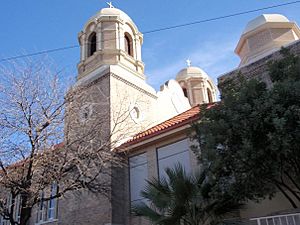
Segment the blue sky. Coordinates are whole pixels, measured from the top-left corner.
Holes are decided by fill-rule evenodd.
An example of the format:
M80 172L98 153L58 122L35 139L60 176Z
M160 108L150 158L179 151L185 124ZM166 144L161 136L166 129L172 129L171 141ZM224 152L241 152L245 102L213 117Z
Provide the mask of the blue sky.
M211 22L144 35L143 60L146 65L146 73L149 83L157 89L167 80L175 77L178 71L186 66L185 60L190 58L193 66L198 66L205 70L214 80L220 75L235 68L240 61L233 51L242 32L248 21L263 13L279 13L300 24L300 3L293 5ZM0 39L0 59L24 53L28 53L78 44L77 35L87 20L102 8L107 6L105 1L97 0L1 0L0 7L0 24L1 28ZM114 5L128 14L137 25L141 32L155 29L234 13L289 2L285 0L155 0L148 1L134 0L114 0ZM63 69L66 76L76 77L76 68L79 58L79 48L53 53L49 55L55 62L58 68Z

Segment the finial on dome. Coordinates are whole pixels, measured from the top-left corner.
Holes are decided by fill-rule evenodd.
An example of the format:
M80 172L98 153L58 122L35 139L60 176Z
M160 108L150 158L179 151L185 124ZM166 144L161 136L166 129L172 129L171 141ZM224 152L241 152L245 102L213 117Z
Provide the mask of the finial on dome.
M188 59L186 61L188 67L191 67L191 61L192 60Z
M112 3L113 2L106 2L106 3L109 7L110 8L115 8Z

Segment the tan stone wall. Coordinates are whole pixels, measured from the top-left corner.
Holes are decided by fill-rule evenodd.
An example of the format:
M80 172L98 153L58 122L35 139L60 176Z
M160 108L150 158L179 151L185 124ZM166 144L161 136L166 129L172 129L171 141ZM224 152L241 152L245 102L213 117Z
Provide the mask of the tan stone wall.
M156 99L152 96L146 93L143 89L139 89L119 76L115 74L111 74L110 79L110 95L111 105L110 109L111 117L111 128L114 132L113 133L113 140L119 141L129 137L145 129L151 125L153 120L151 113L152 107ZM138 112L134 112L135 107L137 106ZM134 117L138 116L139 118Z
M90 192L86 191L73 191L75 192L70 192L63 197L59 199L58 198L57 218L52 221L41 223L48 225L87 225L85 224L94 225L103 225L112 222L112 209L110 200L106 196L98 194L94 194ZM36 219L36 207L33 211L32 216L30 220L30 225L35 225Z
M58 215L58 225L84 225L88 224L92 225L103 225L109 223L111 223L112 219L112 215L111 204L107 197L101 195L97 195L86 191L84 192L72 193L68 194L65 198L59 200Z
M76 100L69 105L70 117L66 119L67 127L71 129L70 136L76 137L81 134L86 134L95 124L100 123L100 126L94 132L98 134L99 141L110 141L114 144L119 141L134 134L150 125L152 120L151 116L150 109L157 97L139 87L135 86L131 83L112 73L107 70L103 75L99 74L96 79L78 86L75 90L80 92L77 96ZM86 191L75 193L70 193L59 201L58 224L66 225L75 224L93 224L97 225L106 224L129 224L129 206L128 167L112 169L111 191L109 195L110 200L102 195L96 195ZM140 121L134 120L130 113L133 106L138 106L142 118ZM89 109L88 118L82 118L82 114L86 107Z
M109 76L110 75L106 74L88 84L78 86L73 89L72 92L69 92L73 99L67 106L67 113L65 121L65 143L78 142L82 143L83 139L87 144L93 143L94 145L97 143L102 144L103 142L107 144L110 140L110 122L109 124L110 116L110 93L109 91L110 87L110 83Z
M97 79L89 83L75 87L74 99L67 110L70 114L70 118L66 118L66 128L70 133L71 141L81 137L88 142L92 141L94 149L98 143L110 143L110 133L111 135L110 124L110 81L109 74L105 74ZM88 224L103 225L112 222L112 210L111 201L108 199L112 196L108 195L107 197L100 194L94 194L88 191L74 191L66 194L63 198L59 199L58 210L58 225L84 225ZM109 183L110 181L111 177L107 177Z

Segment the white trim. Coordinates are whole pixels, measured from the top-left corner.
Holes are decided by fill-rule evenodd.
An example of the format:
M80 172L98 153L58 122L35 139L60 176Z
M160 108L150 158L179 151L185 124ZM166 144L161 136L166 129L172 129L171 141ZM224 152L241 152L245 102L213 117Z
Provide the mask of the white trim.
M269 225L299 225L300 219L300 213L292 213L288 214L285 214L270 216L254 218L250 219L250 221L256 221L257 223L257 225L261 225L263 221L264 223L262 224ZM295 217L298 217L297 222L295 218ZM291 220L292 218L292 222Z
M40 222L34 224L36 225L40 225L50 223L56 222L59 220L57 219L51 219L51 220Z
M292 216L299 215L300 217L300 212L298 213L284 214L271 216L259 217L251 218L250 220L264 219L273 218L281 217L286 216Z

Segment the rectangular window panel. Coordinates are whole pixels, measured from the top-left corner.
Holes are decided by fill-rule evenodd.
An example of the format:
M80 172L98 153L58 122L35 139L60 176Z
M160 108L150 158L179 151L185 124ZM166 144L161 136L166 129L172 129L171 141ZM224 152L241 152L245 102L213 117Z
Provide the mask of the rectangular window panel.
M48 200L48 212L47 217L48 215L48 220L51 220L55 218L55 215L57 203L57 199L55 198ZM54 182L51 186L50 194L50 198L56 195L57 193L57 184L55 183Z
M43 201L44 197L44 192L42 191L40 195L40 199L41 199L39 203L39 206L37 214L37 223L45 221L45 213L46 205L44 199Z
M144 189L146 185L146 180L148 177L148 166L146 153L140 155L132 157L129 160L130 174L130 185L131 201L134 202L142 201L143 199L140 194L143 189L144 191Z
M190 151L189 144L187 139L184 139L184 140L165 146L157 149L159 176L160 178L165 177L166 177L165 169L168 168L173 168L177 164L181 164L187 173L191 173L190 156Z
M52 221L57 218L57 205L58 201L57 198L50 199L46 200L43 199L46 198L51 198L51 197L56 195L58 190L58 185L55 183L53 183L50 188L49 192L46 192L42 191L40 196L41 200L38 206L37 211L36 220L36 224L41 224L48 221Z
M21 196L19 195L17 196L15 202L16 200L15 207L15 217L16 221L20 222L21 210Z

